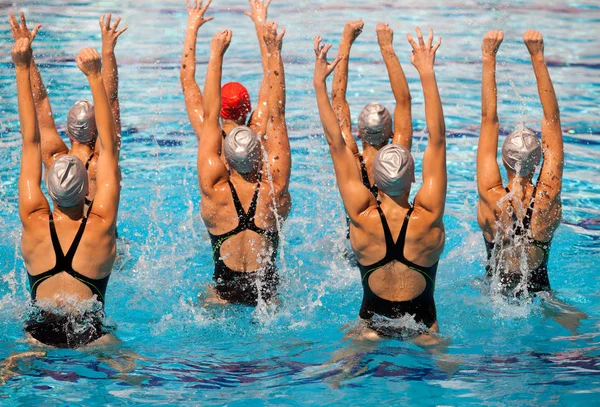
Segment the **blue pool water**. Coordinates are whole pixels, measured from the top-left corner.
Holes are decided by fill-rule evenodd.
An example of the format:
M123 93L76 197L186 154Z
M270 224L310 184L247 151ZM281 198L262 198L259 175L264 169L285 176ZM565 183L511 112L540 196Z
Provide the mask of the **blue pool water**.
M284 52L288 93L288 118L293 156L291 191L295 206L283 229L280 262L282 278L282 305L279 309L234 307L202 308L197 295L212 278L212 261L209 240L199 216L199 195L195 165L196 142L186 115L178 78L179 63L186 20L185 1L62 2L56 1L1 3L0 46L0 359L30 349L22 340L21 322L28 297L25 272L19 249L20 229L17 207L17 184L20 141L13 69L9 58L12 44L7 19L9 11L25 10L30 22L45 25L33 44L59 125L64 125L67 109L77 99L91 97L84 78L74 64L74 56L81 47L100 46L97 16L108 11L121 16L130 30L119 39L120 90L124 133L122 154L123 188L119 225L119 256L107 293L107 313L123 343L115 348L98 351L49 350L46 355L21 361L12 369L19 374L0 385L0 405L229 405L233 406L368 405L592 405L600 403L600 285L596 269L600 252L600 46L600 7L596 0L564 1L525 0L506 4L484 0L425 0L413 3L372 0L273 1L270 15L287 29ZM358 270L342 257L346 246L343 213L312 90L312 39L317 33L337 45L345 21L363 17L366 29L353 48L348 95L355 121L361 107L374 99L393 107L393 99L373 31L378 21L388 22L395 31L395 47L408 76L412 93L417 169L425 145L423 99L415 69L410 64L405 32L431 25L444 40L437 59L437 73L448 132L448 195L445 219L448 241L438 269L436 296L441 334L451 341L447 354L433 355L409 343L393 340L359 345L343 339L347 323L355 323L362 295ZM558 298L589 316L573 331L560 326L539 300L517 306L487 295L480 281L486 253L476 219L475 159L480 111L480 40L492 28L505 29L505 39L499 54L498 76L501 125L508 132L521 120L539 129L541 111L527 50L520 40L526 28L540 29L545 37L547 58L561 108L566 145L563 223L554 237L549 278ZM226 56L224 81L239 80L250 88L254 102L261 76L256 39L249 19L242 14L248 7L246 0L214 0L210 14L216 19L200 29L198 79L203 81L210 37L220 29L233 28L233 42ZM130 367L130 354L138 355Z

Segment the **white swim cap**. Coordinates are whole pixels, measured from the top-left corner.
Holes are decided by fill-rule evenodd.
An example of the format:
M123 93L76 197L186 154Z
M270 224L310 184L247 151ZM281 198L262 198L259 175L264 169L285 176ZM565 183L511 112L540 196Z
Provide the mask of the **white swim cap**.
M414 160L409 150L402 146L397 144L389 144L380 149L375 156L373 163L373 176L375 185L379 188L379 190L390 196L401 196L411 185L415 181L414 174L415 169Z
M83 144L88 144L95 141L97 136L94 107L90 101L84 100L80 100L72 106L68 113L66 131L70 139Z
M503 162L508 169L520 176L526 176L531 174L539 164L541 159L541 143L534 131L523 126L509 134L504 142L502 150L502 156Z
M376 146L386 143L393 135L392 124L392 118L387 108L380 104L373 102L365 106L361 112L358 119L358 128L360 138L369 144Z
M84 165L80 159L72 155L65 154L59 157L50 168L46 177L46 181L48 192L52 199L58 206L67 208L76 206L83 201L88 192L88 175Z
M258 168L261 161L261 146L258 135L247 126L240 126L235 128L225 137L224 146L224 152L227 162L232 169L241 174L246 174Z

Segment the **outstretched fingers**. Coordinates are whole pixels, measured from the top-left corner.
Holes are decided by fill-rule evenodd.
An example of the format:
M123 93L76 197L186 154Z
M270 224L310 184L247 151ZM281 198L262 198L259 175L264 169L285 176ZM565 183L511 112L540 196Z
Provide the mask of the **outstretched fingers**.
M427 43L427 47L431 48L433 43L434 36L433 33L433 29L431 28L430 27L429 31Z
M24 12L20 12L20 14L21 24L22 24L25 29L26 27L26 21Z
M29 43L31 44L36 36L39 30L42 26L42 24L37 24L39 25L36 25L32 32L31 36L30 41Z
M439 37L435 45L432 48L434 53L435 51L436 53L437 49L441 46L442 41L442 37Z
M407 34L407 39L408 41L411 45L413 49L414 50L419 49L419 47L410 33Z
M13 13L11 11L9 20L11 27L11 28L14 32L19 26L18 22L17 20Z
M314 48L314 50L316 57L319 57L321 47L321 43L323 39L321 36L316 36L313 42Z
M280 42L281 42L284 36L286 31L284 27L283 28L282 26L281 31L277 37L277 41Z
M204 13L208 8L210 5L212 1L213 0L208 0L204 6L204 7L201 8L201 9ZM202 4L202 1L200 1L200 4Z
M420 28L421 27L416 27L417 36L419 44L420 47L423 48L425 47L425 43L423 37L422 32Z

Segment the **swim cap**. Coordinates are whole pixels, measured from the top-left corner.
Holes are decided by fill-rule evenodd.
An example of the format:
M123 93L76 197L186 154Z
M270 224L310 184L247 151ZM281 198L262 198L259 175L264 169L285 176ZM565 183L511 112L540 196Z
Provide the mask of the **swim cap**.
M226 83L222 88L222 101L221 116L223 119L227 119L235 121L244 121L251 110L250 96L247 90L242 84L235 82Z
M540 162L541 158L541 144L535 132L523 126L508 135L504 142L502 150L502 158L506 167L519 176L526 176L532 173Z
M80 159L72 155L65 154L57 158L47 173L46 182L49 194L53 200L58 206L67 208L76 206L83 201L88 192L88 175L84 165Z
M252 131L249 127L244 126L240 126L233 129L226 137L224 141L224 151L227 162L232 169L241 174L246 174L257 168L260 161L261 147L258 135Z
M377 146L387 142L393 135L392 124L392 120L389 110L380 104L373 102L365 106L361 112L358 119L358 126L360 138L369 144Z
M80 100L72 106L68 113L66 131L70 139L83 144L88 144L95 141L97 135L95 118L94 107L92 103L86 100Z
M390 196L398 196L405 192L415 180L414 175L414 160L409 150L398 144L389 144L380 149L377 153L373 162L373 176L375 185L383 192Z

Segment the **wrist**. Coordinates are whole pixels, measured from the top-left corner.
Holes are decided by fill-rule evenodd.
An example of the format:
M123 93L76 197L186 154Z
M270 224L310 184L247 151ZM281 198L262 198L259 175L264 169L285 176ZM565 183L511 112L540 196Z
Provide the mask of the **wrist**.
M531 54L531 56L532 62L537 63L545 63L545 61L544 54L541 52L533 54Z
M321 91L326 89L326 83L325 78L321 78L315 77L313 81L313 85L315 90L317 91Z
M421 80L426 79L435 78L435 73L433 67L427 67L429 68L420 69L418 70Z
M19 73L28 73L30 69L31 65L32 64L15 64L15 70Z
M102 76L100 72L92 72L94 73L86 74L86 76L87 78L90 83L100 81L102 80Z
M484 53L482 55L482 60L485 61L495 62L496 60L496 54Z
M389 44L379 44L380 46L380 50L382 54L388 54L386 55L394 54L394 50L392 45L391 43Z

